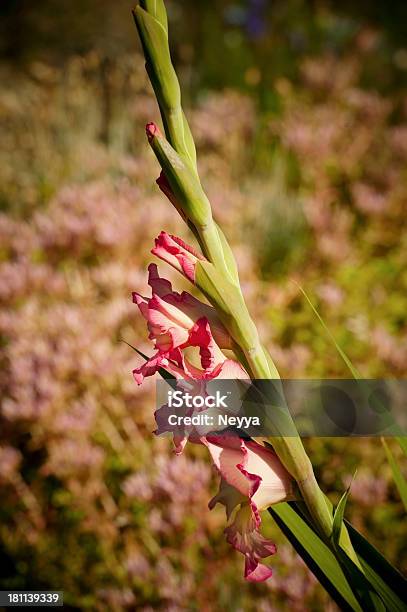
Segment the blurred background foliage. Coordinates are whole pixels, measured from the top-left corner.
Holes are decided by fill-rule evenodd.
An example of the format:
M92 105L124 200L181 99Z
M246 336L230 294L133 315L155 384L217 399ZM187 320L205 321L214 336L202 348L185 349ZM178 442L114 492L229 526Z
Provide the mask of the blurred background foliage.
M3 0L0 6L1 89L0 94L0 391L0 588L62 588L70 608L106 610L324 610L335 609L270 521L266 526L280 546L272 561L276 575L265 585L243 584L241 560L224 541L222 510L207 511L206 504L216 485L203 450L192 446L182 458L173 458L169 440L153 438L153 385L137 389L130 374L138 359L121 338L151 353L144 327L130 298L131 290L146 291L146 267L153 238L163 229L184 235L185 229L155 187L157 167L144 139L144 124L159 115L147 83L128 1ZM365 377L404 377L407 371L405 206L407 198L406 2L342 2L287 0L201 1L169 0L173 55L198 148L202 177L217 215L236 250L247 300L284 377L345 377L349 375L293 280L305 288L344 350ZM348 508L350 520L404 571L406 527L402 507L379 440L307 440L318 477L335 503L357 469Z

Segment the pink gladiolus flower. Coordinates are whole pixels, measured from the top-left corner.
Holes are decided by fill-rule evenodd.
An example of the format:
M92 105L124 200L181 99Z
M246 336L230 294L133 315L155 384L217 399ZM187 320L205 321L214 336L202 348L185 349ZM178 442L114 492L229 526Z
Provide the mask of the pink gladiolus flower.
M215 465L221 476L220 492L208 503L211 509L218 503L225 505L228 521L237 507L233 520L225 531L228 542L245 556L245 578L250 581L264 581L272 575L272 570L258 561L275 553L276 549L275 545L260 534L259 529L261 522L260 511L275 503L294 499L292 479L272 450L262 446L254 441L245 441L229 436L212 436L203 441L208 448Z
M133 294L133 300L138 306L142 315L147 321L149 332L149 338L154 341L156 347L159 351L164 352L191 344L191 338L195 345L200 342L196 334L196 324L198 320L204 317L209 321L216 344L222 348L231 348L230 336L220 321L214 308L202 302L186 292L178 293L172 290L172 286L169 281L159 276L156 264L149 264L149 278L148 282L152 290L152 298L146 298L135 292Z
M217 317L215 309L201 302L186 292L180 294L173 291L169 281L159 276L156 264L150 264L149 269L149 284L152 289L152 297L147 299L134 291L133 300L138 306L148 325L150 339L154 341L158 352L141 366L133 371L136 382L141 385L145 377L153 375L163 367L178 379L197 380L209 380L215 378L242 378L249 379L248 375L239 363L225 357L220 348L231 348L231 339ZM185 358L183 350L190 347L195 347L199 349L201 368L195 366Z
M146 361L141 367L134 370L133 374L137 383L141 384L146 377L154 375L162 367L177 379L182 381L199 382L204 383L215 378L228 379L249 379L248 374L238 362L225 357L213 339L208 320L202 317L196 323L189 337L188 342L184 344L182 348L191 347L198 347L200 356L201 368L195 366L186 359L180 347L170 349L166 351L159 351L151 358ZM176 454L181 454L191 433L180 427L179 431L172 430ZM167 430L160 424L166 420L167 406L163 406L155 412L158 429L162 432ZM198 441L199 437L191 435L194 441Z
M194 284L195 279L195 268L197 261L206 259L194 249L178 237L170 235L165 232L161 232L159 236L155 240L155 246L151 252L158 257L172 266L177 270L182 273Z
M134 370L133 374L137 383L141 384L145 377L152 376L161 368L167 369L176 379L193 381L200 380L205 381L215 378L221 378L225 379L236 378L249 379L248 374L238 362L226 358L213 338L208 320L204 317L196 322L190 333L187 341L181 346L164 350L160 349L156 354L145 362L141 367ZM194 366L184 355L181 349L190 347L198 347L200 356L201 368Z
M292 479L272 450L252 441L247 441L231 436L214 436L193 428L180 427L172 430L176 454L181 454L188 439L206 445L221 476L219 493L208 503L211 509L219 502L225 505L229 524L225 531L228 542L245 556L245 578L250 581L263 581L271 576L272 570L259 561L277 552L275 545L259 533L261 521L260 511L274 503L293 498ZM134 292L133 298L148 323L150 339L154 340L157 353L133 372L136 382L140 385L145 377L153 375L162 368L169 372L182 384L190 384L202 394L205 389L205 383L216 378L231 379L250 379L247 373L238 361L226 358L216 340L224 341L226 337L230 347L230 340L217 318L216 311L185 292L181 294L172 291L171 283L158 275L157 267L152 264L149 268L149 283L152 289L152 297L147 299ZM182 258L198 258L182 241L169 236L163 232L158 239L154 251L177 268L185 269L186 265ZM168 418L170 409L166 404L156 411L157 432L169 431ZM192 364L184 354L184 350L191 347L199 348L200 367Z

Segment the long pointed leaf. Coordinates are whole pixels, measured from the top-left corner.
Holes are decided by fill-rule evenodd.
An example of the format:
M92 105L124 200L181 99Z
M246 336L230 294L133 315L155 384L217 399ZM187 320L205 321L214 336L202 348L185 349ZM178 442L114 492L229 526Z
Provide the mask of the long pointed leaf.
M292 545L305 562L309 568L329 594L342 610L348 610L361 611L362 609L354 595L342 570L334 555L327 546L311 528L303 518L287 503L281 503L269 508L269 512Z
M305 291L300 285L296 283L317 318L322 326L327 335L330 339L334 345L355 379L360 379L361 375L352 363L348 357L337 342L334 336L326 324L316 308L309 297Z
M384 438L381 439L390 467L391 467L393 478L399 492L402 501L407 512L407 482L390 448L386 442Z
M407 437L397 437L396 439L404 453L407 457Z
M407 588L407 581L387 560L375 547L371 544L349 523L345 520L350 536L353 545L357 553L366 576L370 583L381 597L390 612L406 612L407 608L406 598Z
M347 501L349 496L350 490L350 485L342 496L335 510L334 514L333 523L332 534L331 538L335 545L339 545L339 542L343 523L344 513Z
M379 595L389 612L405 612L407 608L405 593L407 592L407 581L371 543L361 534L345 519L345 523L353 546L357 554L366 579ZM305 508L300 503L289 503L290 507L316 536L317 535ZM347 565L348 557L341 555L341 562ZM361 577L354 574L354 568L352 568L353 578L360 582ZM370 607L363 606L363 610L375 610L371 604ZM349 582L349 575L347 579Z

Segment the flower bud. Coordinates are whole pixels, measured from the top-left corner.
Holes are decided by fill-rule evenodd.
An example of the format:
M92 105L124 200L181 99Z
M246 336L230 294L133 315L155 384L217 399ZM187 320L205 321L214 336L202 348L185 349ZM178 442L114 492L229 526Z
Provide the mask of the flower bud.
M175 199L186 218L199 230L213 224L211 207L207 197L204 192L195 172L187 165L170 144L163 136L157 126L153 123L149 123L146 127L146 131L149 142L161 166Z

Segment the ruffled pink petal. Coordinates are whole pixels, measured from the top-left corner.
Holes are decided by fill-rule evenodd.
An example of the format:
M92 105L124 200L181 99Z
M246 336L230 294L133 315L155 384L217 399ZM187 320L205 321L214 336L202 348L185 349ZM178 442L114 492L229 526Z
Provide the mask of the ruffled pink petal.
M249 581L263 581L269 578L273 574L271 569L259 563L259 560L275 554L277 549L275 544L260 534L258 530L258 524L256 512L253 512L252 504L245 504L237 512L231 525L225 529L226 539L233 547L245 556L245 578Z
M210 327L209 321L204 317L197 321L190 334L189 342L191 346L199 347L202 368L204 369L205 373L209 375L214 369L217 366L225 361L225 357L214 340Z
M260 478L260 484L251 497L253 501L260 510L264 509L273 504L283 501L294 499L293 490L293 480L282 464L280 460L271 448L263 446L253 440L244 442L247 451L245 465L246 470L250 473L255 474Z
M261 582L265 581L271 577L273 572L271 568L263 564L262 564L250 557L246 556L245 561L245 568L244 575L246 580L250 582Z
M169 264L182 273L193 283L195 279L195 268L196 264L199 259L204 260L203 256L196 251L179 238L175 236L170 235L162 231L155 241L155 246L151 252L158 257Z
M185 373L183 355L179 349L174 349L167 352L160 352L160 351L143 363L141 367L133 370L133 375L138 385L141 385L143 381L146 377L152 376L158 372L161 367L170 373L176 378L180 380L187 378L186 371Z
M209 509L212 510L218 502L219 503L225 506L227 519L229 520L232 514L234 509L239 505L245 502L247 498L234 487L230 485L227 481L221 478L218 493L212 498L208 504Z
M272 575L272 570L258 561L276 552L276 546L260 534L259 529L261 522L258 501L265 503L265 507L277 502L290 498L292 490L292 480L273 451L253 441L247 441L226 435L224 436L208 436L203 442L207 446L215 465L222 477L219 492L210 502L209 507L213 508L216 503L225 504L228 520L236 506L241 505L235 516L233 523L225 529L228 543L245 555L245 578L250 581L264 581Z
M157 264L151 263L148 267L148 272L149 274L148 279L148 283L152 290L152 293L157 295L161 297L173 292L171 282L166 279L159 276Z
M179 326L185 330L189 330L194 326L194 322L182 309L182 304L180 301L178 305L174 305L174 300L168 301L166 297L162 298L154 293L152 297L149 301L148 306L149 311L148 316L149 321L153 325L162 327L163 332L167 330L169 326Z
M158 352L157 354L152 357L142 364L142 366L133 370L133 375L137 384L141 385L145 378L154 375L162 366L164 360L166 361L163 353Z
M240 363L234 360L230 359L226 359L225 361L219 364L216 368L213 373L213 377L216 378L230 380L234 380L238 379L245 380L250 380L250 377L246 371Z
M134 303L138 306L140 311L142 315L145 319L148 319L148 304L149 302L148 298L145 298L136 292L132 292L132 297L133 303Z
M251 483L246 476L237 466L241 465L244 460L244 453L242 449L243 441L234 436L208 436L204 442L208 449L215 466L224 481L233 487L247 499L249 498L251 491Z

